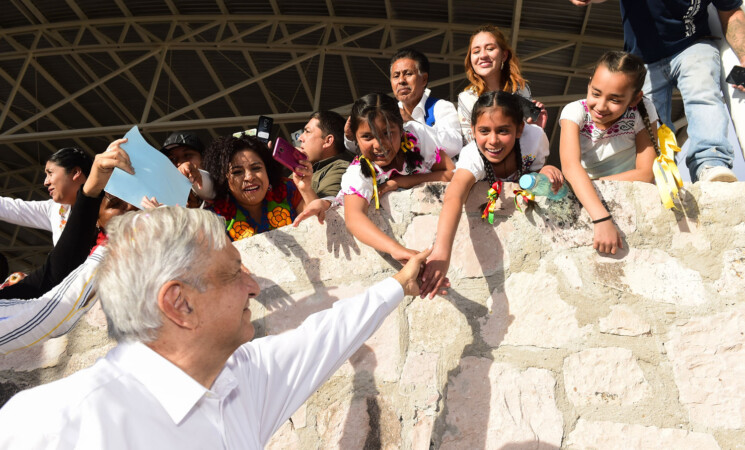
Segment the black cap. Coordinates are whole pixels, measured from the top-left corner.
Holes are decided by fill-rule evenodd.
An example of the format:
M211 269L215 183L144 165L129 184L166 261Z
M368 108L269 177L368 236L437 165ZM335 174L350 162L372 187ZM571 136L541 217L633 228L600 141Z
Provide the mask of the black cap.
M172 148L179 146L183 146L188 147L202 154L204 153L204 146L202 142L195 133L187 131L177 131L168 136L168 137L164 142L160 151L165 153Z

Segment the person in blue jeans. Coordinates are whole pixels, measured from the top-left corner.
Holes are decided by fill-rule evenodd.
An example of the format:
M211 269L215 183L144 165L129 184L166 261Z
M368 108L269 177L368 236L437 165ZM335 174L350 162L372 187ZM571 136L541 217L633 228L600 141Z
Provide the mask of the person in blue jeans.
M739 59L741 65L745 65L745 14L741 8L743 0L619 0L624 30L625 50L642 58L646 65L648 72L643 88L644 94L651 98L663 123L675 131L671 117L671 100L673 88L677 87L682 96L688 124L688 136L691 143L686 161L692 181L738 181L732 169L734 151L727 138L729 117L720 88L720 57L717 45L709 30L707 7L712 3L718 11L725 37ZM576 5L583 6L605 0L568 0ZM744 92L745 86L734 86Z

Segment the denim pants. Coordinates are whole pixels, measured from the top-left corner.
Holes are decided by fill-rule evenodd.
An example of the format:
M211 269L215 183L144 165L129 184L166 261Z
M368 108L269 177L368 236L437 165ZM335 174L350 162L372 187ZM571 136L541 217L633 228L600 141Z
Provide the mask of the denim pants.
M729 114L724 103L720 85L720 53L714 42L709 40L702 40L674 55L647 65L648 72L643 89L644 94L652 100L662 122L675 131L671 117L671 100L673 88L677 87L682 96L685 113L688 123L688 138L690 142L686 162L690 172L691 180L695 182L705 166L723 166L731 168L734 160L734 151L727 138L728 130Z

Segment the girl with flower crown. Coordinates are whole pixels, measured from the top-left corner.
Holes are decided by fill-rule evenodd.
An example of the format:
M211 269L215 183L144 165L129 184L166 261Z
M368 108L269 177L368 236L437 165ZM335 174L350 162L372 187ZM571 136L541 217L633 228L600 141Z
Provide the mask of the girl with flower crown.
M440 181L449 182L455 166L440 145L424 130L423 125L413 121L404 123L396 100L384 94L372 93L357 100L353 105L350 123L352 132L361 154L353 160L342 179L340 192L337 198L345 206L345 220L347 228L357 239L379 251L387 253L400 261L405 262L418 252L406 248L380 230L367 216L368 208L371 202L378 208L380 195L400 188L407 189L426 182Z
M312 167L308 161L302 161L292 174L292 179L282 178L280 165L271 157L268 146L252 136L241 135L217 138L209 147L205 156L205 168L214 176L216 199L208 208L225 218L227 235L234 241L242 239L291 224L306 205L319 198L311 189Z

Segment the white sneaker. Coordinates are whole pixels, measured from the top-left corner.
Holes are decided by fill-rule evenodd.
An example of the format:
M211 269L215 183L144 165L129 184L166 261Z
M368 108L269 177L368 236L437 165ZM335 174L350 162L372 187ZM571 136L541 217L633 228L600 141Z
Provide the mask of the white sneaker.
M726 167L722 166L708 166L703 169L700 174L698 178L699 181L712 182L738 182L737 178L734 172L730 169Z

